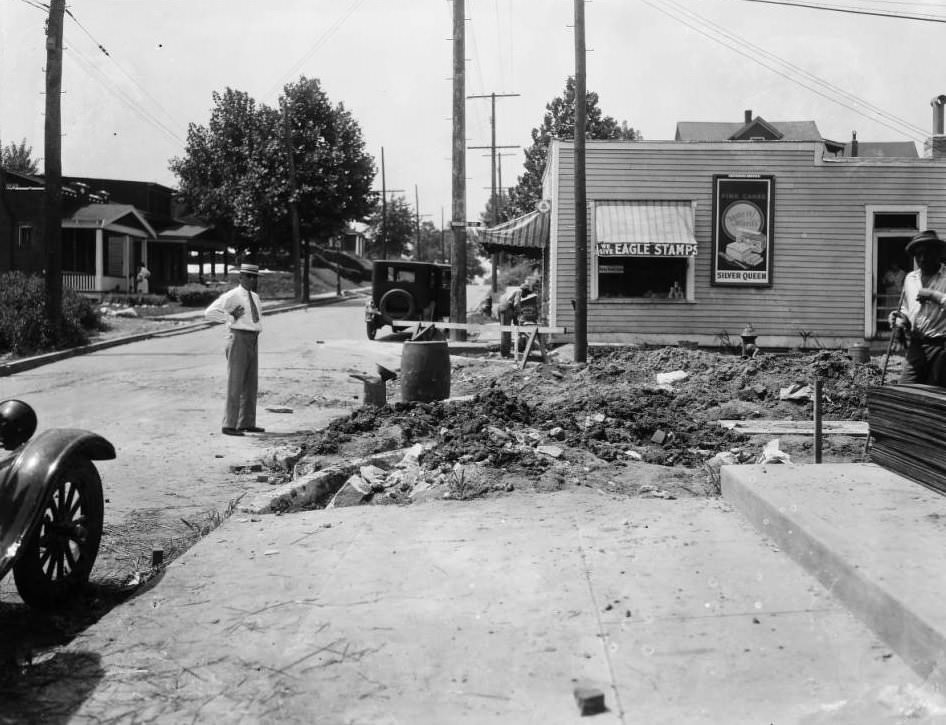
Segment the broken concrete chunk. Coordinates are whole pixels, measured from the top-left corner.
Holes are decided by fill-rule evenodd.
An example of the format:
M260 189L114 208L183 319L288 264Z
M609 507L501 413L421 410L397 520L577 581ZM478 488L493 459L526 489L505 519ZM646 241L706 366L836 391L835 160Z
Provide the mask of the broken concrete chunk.
M678 370L666 373L656 373L656 382L658 386L672 385L673 383L681 381L688 377L688 373L682 370Z
M373 488L378 485L383 485L387 472L383 469L374 465L366 465L360 467L359 471L360 477L366 481Z
M424 450L424 446L418 442L406 450L401 460L398 464L398 466L418 465L419 459Z
M373 494L372 489L369 483L357 475L352 475L343 485L334 496L326 508L338 508L352 506L357 506L370 501Z
M662 445L666 441L667 437L667 433L665 431L658 429L653 434L651 438L652 442L658 445Z
M642 455L636 451L630 450L625 451L625 455L629 458L633 460L640 461L642 460Z
M797 383L790 386L780 389L779 400L800 401L804 401L809 400L812 396L812 387Z
M557 426L550 429L548 433L549 438L556 440L563 440L565 437L565 432L563 428Z
M559 458L563 455L563 451L560 447L551 445L544 445L536 447L536 452L555 458Z

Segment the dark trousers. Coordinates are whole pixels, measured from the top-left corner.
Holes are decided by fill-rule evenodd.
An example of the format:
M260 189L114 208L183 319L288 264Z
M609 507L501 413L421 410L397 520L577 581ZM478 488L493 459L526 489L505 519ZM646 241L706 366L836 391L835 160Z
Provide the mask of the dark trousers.
M900 384L925 384L946 387L946 339L942 338L934 339L913 335L906 349L903 367L899 381Z
M226 349L227 369L227 391L225 411L222 426L229 428L242 428L255 427L258 384L258 333L249 331L231 330Z
M517 324L517 320L514 309L501 306L498 311L500 325L505 326ZM502 357L510 357L512 353L512 332L502 331L500 339L500 353Z

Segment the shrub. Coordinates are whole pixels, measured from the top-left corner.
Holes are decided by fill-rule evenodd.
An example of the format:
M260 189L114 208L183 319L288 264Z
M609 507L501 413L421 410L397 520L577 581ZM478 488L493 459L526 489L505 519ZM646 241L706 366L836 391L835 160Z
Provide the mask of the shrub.
M168 290L168 296L177 301L183 306L188 307L206 307L212 302L224 291L218 287L207 287L201 284L194 284L190 283L186 285L177 287L170 287Z
M47 320L45 314L46 293L44 280L41 276L29 275L14 271L0 275L0 352L11 352L15 354L25 354L41 352L87 344L90 331L104 329L101 317L93 302L68 288L63 289L62 313L63 323L61 329L54 329Z

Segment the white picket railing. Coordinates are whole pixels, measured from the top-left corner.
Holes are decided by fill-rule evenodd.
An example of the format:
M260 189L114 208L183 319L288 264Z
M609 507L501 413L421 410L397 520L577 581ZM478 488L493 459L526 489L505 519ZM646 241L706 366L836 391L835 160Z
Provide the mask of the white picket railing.
M96 288L96 275L90 274L71 272L62 272L62 278L63 286L81 292L93 292L98 291Z

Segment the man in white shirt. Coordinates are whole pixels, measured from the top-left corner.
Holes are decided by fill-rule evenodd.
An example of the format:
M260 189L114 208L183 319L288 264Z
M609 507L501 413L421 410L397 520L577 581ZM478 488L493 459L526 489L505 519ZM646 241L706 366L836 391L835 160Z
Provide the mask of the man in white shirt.
M258 284L259 270L258 265L242 264L239 270L239 285L219 296L205 311L205 318L211 322L227 323L229 333L226 350L227 368L227 390L225 410L221 432L226 435L241 436L246 432L261 433L264 429L256 425L256 411L258 384L258 336L262 329L260 299L256 292Z
M899 384L926 384L946 387L946 269L942 262L946 244L932 229L916 234L906 246L906 251L914 257L917 268L905 276L899 307L888 315L893 335L898 335L898 328L910 333Z

